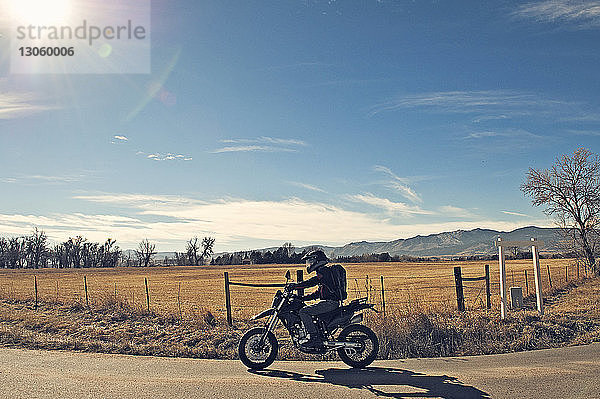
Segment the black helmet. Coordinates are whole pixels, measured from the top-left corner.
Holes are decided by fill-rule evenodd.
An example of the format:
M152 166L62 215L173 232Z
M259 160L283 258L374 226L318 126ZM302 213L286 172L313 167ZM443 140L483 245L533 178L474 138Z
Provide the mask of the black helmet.
M316 250L309 252L303 256L302 260L306 261L307 273L310 273L327 264L329 260L323 251L319 249L320 250Z

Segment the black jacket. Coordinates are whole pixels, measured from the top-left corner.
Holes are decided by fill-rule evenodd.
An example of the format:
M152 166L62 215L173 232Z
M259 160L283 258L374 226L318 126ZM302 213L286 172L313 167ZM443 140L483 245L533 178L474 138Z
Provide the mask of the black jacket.
M340 299L335 291L335 284L333 279L333 275L330 268L326 266L323 266L316 270L316 275L305 281L296 284L296 288L306 288L318 285L318 290L310 294L303 297L304 300L320 299L323 300L332 300L339 301Z

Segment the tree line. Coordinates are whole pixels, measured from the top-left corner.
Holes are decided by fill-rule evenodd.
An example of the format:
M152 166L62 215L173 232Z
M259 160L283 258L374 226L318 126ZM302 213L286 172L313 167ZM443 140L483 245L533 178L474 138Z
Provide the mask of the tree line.
M184 266L191 265L197 266L207 263L212 257L215 239L211 237L205 237L200 241L197 237L193 237L187 243L185 252L175 253L175 260L158 262L154 259L157 254L156 246L147 239L142 240L133 252L129 251L126 253L116 244L116 240L109 238L103 243L89 241L81 235L71 238L61 243L51 245L45 232L35 227L30 235L15 237L0 237L0 268L20 269L27 268L34 269L50 267L55 268L82 268L132 266L151 267L149 266L176 265Z
M259 251L255 250L249 251L240 251L232 253L228 253L222 254L212 259L211 264L214 265L228 265L251 264L298 264L303 263L302 258L309 250L316 249L317 247L306 248L299 253L296 252L293 244L288 242L284 244L280 247L274 250Z

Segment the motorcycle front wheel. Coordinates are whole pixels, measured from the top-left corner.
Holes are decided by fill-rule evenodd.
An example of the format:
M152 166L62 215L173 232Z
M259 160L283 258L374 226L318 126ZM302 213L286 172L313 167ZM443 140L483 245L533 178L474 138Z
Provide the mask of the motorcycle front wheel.
M257 370L266 368L274 362L278 352L278 342L275 336L272 332L268 332L263 343L260 342L261 338L265 332L265 328L254 328L247 331L242 337L238 346L238 355L243 364L247 366L248 368Z
M365 368L374 361L378 353L379 345L377 336L371 329L363 325L357 324L351 324L342 330L337 341L359 343L360 348L339 348L337 352L342 361L353 368Z

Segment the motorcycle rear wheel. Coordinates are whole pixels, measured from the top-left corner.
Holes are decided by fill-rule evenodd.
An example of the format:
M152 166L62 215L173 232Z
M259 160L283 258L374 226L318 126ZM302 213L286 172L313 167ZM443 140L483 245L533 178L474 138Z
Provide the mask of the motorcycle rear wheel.
M337 352L342 361L353 368L365 368L373 362L377 356L379 347L378 339L375 333L369 328L363 325L357 324L351 324L342 330L342 331L338 337L338 341L360 343L362 348L339 348Z
M263 369L271 365L274 361L278 352L278 342L275 336L272 332L268 332L264 343L260 346L260 340L266 329L258 327L248 330L242 337L238 346L238 354L240 359L244 365L251 369L258 370Z

